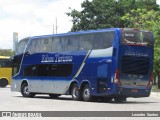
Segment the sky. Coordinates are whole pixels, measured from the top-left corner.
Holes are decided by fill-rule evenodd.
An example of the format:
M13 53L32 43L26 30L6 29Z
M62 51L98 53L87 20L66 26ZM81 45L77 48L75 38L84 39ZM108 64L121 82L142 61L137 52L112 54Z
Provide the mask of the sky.
M57 24L58 28L57 29L57 33L64 33L70 31L70 30L72 26L71 17L68 17L65 13L70 11L68 7L71 7L71 9L81 10L81 3L85 0L0 0L0 48L3 49L12 49L13 47L13 32L17 32L18 34L18 40L29 36L33 36L51 34L53 33L53 24L56 25L56 17L57 19Z
M0 0L0 49L12 49L13 47L13 32L17 32L18 34L18 40L19 40L26 37L32 36L43 35L52 34L53 32L53 24L56 25L56 17L57 19L57 23L58 27L57 29L57 33L64 33L70 31L72 26L71 17L68 17L65 13L70 11L69 7L72 9L81 10L81 3L85 0ZM157 0L157 3L160 4L160 0Z

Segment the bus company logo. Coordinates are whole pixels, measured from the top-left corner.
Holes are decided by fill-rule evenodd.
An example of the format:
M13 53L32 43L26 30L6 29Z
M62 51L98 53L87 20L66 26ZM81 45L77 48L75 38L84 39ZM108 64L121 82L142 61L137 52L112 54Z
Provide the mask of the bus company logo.
M73 61L73 57L71 56L62 55L56 54L55 56L43 55L42 56L42 60L41 61L42 63L53 62L72 62Z
M125 53L126 57L127 55L130 56L139 56L148 57L148 54L139 52L127 51Z

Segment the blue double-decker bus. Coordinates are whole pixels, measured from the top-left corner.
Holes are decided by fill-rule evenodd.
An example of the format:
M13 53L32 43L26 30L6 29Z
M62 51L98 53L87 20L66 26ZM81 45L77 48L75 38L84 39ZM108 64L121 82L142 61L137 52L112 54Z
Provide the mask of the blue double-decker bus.
M113 99L117 102L125 101L129 97L147 97L150 95L152 83L153 57L154 38L152 33L148 31L136 29L126 28L122 29L118 28L108 28L110 29L92 30L86 31L72 32L61 34L57 34L38 36L28 38L25 40L26 44L25 50L18 55L18 52L13 61L19 61L19 67L13 77L11 88L12 91L17 91L21 92L24 97L33 97L37 94L48 94L52 98L56 98L61 95L72 95L73 100L78 100L91 101L96 98L99 98L111 101ZM13 66L18 63L13 62Z

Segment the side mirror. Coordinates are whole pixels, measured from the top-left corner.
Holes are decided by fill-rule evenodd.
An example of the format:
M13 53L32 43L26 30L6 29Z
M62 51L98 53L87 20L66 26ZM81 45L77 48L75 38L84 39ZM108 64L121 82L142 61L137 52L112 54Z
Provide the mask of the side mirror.
M117 49L115 48L113 48L113 55L115 58L116 54Z
M26 51L25 54L27 56L31 55L30 54L29 51Z

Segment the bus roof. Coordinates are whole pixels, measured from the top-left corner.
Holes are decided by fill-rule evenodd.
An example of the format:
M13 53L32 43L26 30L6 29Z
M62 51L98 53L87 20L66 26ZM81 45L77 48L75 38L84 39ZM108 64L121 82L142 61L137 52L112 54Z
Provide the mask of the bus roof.
M71 32L57 34L43 35L37 36L33 36L29 38L33 39L31 38L35 39L33 38L47 37L52 37L50 36L54 37L68 35L77 35L81 34L94 33L99 32L112 31L120 30L122 28L107 28L105 29L90 30L86 30Z

